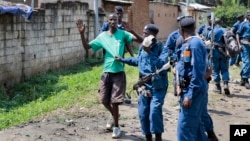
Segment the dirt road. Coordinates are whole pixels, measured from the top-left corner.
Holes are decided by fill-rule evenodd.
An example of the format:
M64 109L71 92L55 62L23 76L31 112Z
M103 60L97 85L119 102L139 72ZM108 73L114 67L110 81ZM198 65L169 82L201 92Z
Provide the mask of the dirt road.
M21 125L0 132L0 141L143 141L144 139L140 131L140 126L137 113L137 100L135 95L132 100L132 104L126 105L122 105L120 109L121 116L120 121L122 133L122 137L119 139L111 139L111 132L104 130L108 114L101 105L89 109L78 107L74 107L67 111L61 110L57 110L45 116ZM209 104L208 106L209 112L213 119L216 133L220 141L229 141L229 128L231 124L250 124L250 105L249 107L250 99L250 91L233 83L229 83L232 95L228 96L211 93L214 84L210 84L209 95ZM163 111L164 117L165 131L163 135L163 141L176 141L176 131L178 112L178 97L175 97L170 90L166 97Z

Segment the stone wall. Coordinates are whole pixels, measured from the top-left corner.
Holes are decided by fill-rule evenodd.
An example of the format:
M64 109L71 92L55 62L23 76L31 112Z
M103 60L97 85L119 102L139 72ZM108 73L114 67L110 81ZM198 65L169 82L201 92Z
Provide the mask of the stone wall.
M31 20L25 20L21 15L12 15L10 14L0 15L0 85L7 86L21 81L37 74L56 69L73 65L78 63L84 61L86 53L82 46L79 33L76 24L77 19L83 19L87 29L86 36L91 41L94 37L94 18L93 11L90 11L87 3L73 2L59 2L57 3L48 3L43 5L41 9L33 13ZM101 24L104 21L100 21ZM99 18L100 20L104 18Z

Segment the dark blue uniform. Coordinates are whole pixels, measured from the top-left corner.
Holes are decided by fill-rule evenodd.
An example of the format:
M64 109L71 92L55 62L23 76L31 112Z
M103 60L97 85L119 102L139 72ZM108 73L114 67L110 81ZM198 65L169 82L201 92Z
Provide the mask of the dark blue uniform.
M230 58L229 61L229 65L232 65L236 63L236 61L239 62L241 61L241 57L239 53L238 55ZM239 29L240 25L242 22L238 21L234 23L232 27L232 31L235 36L238 29Z
M242 59L242 66L240 74L243 79L247 79L250 78L250 44L248 43L249 44L245 44L242 42L241 41L242 49L241 55ZM241 37L241 40L248 40L246 41L250 42L250 21L249 20L242 22L242 23L236 33L237 34ZM248 81L247 83L249 83Z
M223 41L223 36L225 32L225 31L221 26L217 25L214 28L214 43L215 43L212 56L212 64L213 74L212 74L214 82L216 83L220 83L221 79L224 81L229 81L229 61L228 56L226 56L221 52L225 52L225 46L221 46L224 44ZM222 75L222 79L221 77L220 75Z
M152 95L152 97L147 97L141 94L139 94L138 103L138 107L139 117L141 124L142 133L145 135L150 134L160 134L164 132L164 127L163 120L162 109L164 102L168 85L167 75L167 71L163 71L158 75L155 76L157 77L154 77L149 81L145 83L146 89L150 91ZM140 75L140 77L143 77L155 72L156 72L156 69L160 69L165 63L167 63L168 54L168 50L165 46L162 50L160 56L158 51L162 48L155 43L151 46L151 51L147 53L147 52L143 50L141 46L140 47L139 52L137 57L126 58L122 59L122 62L132 66L138 66Z
M180 99L180 111L178 121L178 129L177 133L178 141L207 141L207 138L201 118L202 113L204 109L205 98L207 93L207 83L204 77L206 72L207 62L207 53L206 48L202 40L198 37L194 36L183 44L181 48L177 54L178 62L176 68L178 72L180 79L185 79L185 87L182 87ZM185 64L183 55L184 51L187 46L189 46L191 50L191 61ZM185 97L192 100L191 107L187 108L182 107L183 101Z
M178 29L176 30L169 34L169 35L165 43L164 47L167 47L168 49L168 53L171 60L176 60L176 50L177 52L176 43L177 40L181 35L179 31L179 29Z

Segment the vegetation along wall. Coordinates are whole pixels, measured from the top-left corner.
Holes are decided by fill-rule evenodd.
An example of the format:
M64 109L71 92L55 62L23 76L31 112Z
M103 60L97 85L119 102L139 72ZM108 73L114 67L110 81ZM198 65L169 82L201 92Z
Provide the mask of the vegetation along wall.
M82 46L79 33L76 24L77 19L83 19L87 29L86 36L91 41L94 37L94 17L93 12L89 11L88 4L79 2L59 2L57 3L48 3L43 5L41 9L34 11L31 19L27 20L19 15L12 15L10 14L0 15L0 86L7 86L18 82L40 73L76 64L82 61L84 61L86 53Z

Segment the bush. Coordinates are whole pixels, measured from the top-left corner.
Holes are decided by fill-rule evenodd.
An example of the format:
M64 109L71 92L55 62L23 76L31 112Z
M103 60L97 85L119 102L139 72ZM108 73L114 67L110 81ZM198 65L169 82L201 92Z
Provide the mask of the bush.
M232 27L233 24L237 21L236 17L239 13L240 14L246 15L247 8L243 6L232 5L230 6L219 6L215 8L215 17L217 18L221 18L222 22L222 26L225 27Z

